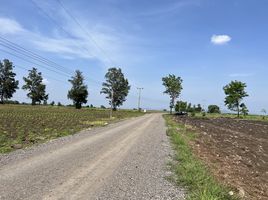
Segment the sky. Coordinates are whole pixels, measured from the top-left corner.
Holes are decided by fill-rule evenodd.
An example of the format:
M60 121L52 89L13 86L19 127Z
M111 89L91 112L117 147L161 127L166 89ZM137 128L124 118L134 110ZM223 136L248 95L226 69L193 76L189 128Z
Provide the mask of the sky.
M139 0L49 0L45 1L37 0L16 0L10 1L0 0L0 60L7 58L13 62L21 88L23 84L22 76L27 76L27 70L35 67L42 72L49 96L49 102L53 101L68 104L72 103L67 97L67 93L71 86L68 81L76 69L81 70L86 78L89 92L88 103L97 106L103 105L108 106L108 102L104 95L100 93L105 74L110 67L120 67L131 85L131 90L122 108L136 108L138 103L138 87L144 88L141 93L141 107L148 109L163 109L169 107L169 96L163 93L164 89L161 78L169 74L174 74L183 78L183 89L179 99L206 107L211 104L219 105L223 111L228 111L224 104L224 96L223 87L233 80L238 80L246 83L249 96L244 100L251 113L259 113L264 108L268 111L268 82L267 78L268 72L268 37L268 1L264 0ZM26 91L19 89L14 95L14 99L24 102L30 102L26 95ZM28 51L24 56L7 41L11 42L33 52L30 58ZM36 56L40 56L54 63L35 61Z

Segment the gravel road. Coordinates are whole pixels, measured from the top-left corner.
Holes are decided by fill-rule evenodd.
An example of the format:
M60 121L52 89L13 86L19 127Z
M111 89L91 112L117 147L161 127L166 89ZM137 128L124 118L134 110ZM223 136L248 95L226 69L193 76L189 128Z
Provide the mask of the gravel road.
M4 155L0 155L0 199L35 199L53 200L56 199L150 199L184 199L184 194L183 190L175 186L165 179L170 174L166 164L172 153L168 139L165 133L165 124L161 114L148 114L140 117L122 121L105 127L84 131L75 135L57 139L41 145L25 150L20 150Z

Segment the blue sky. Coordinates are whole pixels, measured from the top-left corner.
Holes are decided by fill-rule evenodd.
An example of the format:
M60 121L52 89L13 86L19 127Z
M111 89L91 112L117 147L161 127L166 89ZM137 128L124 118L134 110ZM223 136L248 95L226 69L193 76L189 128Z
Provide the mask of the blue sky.
M138 92L136 87L143 87L142 96L142 107L159 109L168 108L169 102L169 97L163 94L164 89L161 80L163 76L170 74L181 76L183 80L183 90L180 98L194 104L201 103L202 105L217 104L224 110L224 94L222 88L232 80L238 80L248 83L247 91L250 96L244 100L252 113L259 113L262 108L268 109L268 83L267 78L268 28L267 24L268 18L268 1L264 0L257 1L253 0L156 0L103 0L93 1L81 0L77 1L61 0L63 5L77 20L83 29L70 17L56 0L43 1L39 0L6 1L0 0L0 36L36 53L64 67L63 72L57 73L48 70L38 63L33 64L5 52L18 53L0 44L0 59L7 58L13 61L21 87L23 83L22 78L27 72L24 68L29 69L35 65L43 74L49 95L49 101L71 103L66 96L70 85L67 80L75 69L80 69L85 75L89 90L88 104L108 106L108 102L100 92L105 73L109 67L121 67L132 86L130 93L123 107L128 108L137 107ZM19 89L13 98L27 103L26 92ZM29 59L32 63L36 61Z

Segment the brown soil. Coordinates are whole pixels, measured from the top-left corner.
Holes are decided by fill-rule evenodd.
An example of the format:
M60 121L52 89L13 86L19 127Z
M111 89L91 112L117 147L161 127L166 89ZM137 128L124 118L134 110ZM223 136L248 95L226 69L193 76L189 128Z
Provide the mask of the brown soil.
M236 189L236 192L244 199L256 200L259 199L268 199L268 122L221 118L212 119L202 118L176 117L176 120L181 123L184 123L196 130L198 136L192 145L195 153L207 164L218 179L228 185Z

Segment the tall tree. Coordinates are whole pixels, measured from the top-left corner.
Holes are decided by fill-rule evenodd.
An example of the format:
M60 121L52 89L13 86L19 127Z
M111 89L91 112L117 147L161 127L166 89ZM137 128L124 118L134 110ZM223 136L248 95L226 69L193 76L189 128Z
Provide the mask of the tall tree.
M75 71L75 75L68 81L72 84L72 88L68 91L68 95L67 96L68 98L73 100L73 104L75 105L76 109L80 109L81 108L83 103L87 103L88 92L87 87L84 83L84 78L81 71L77 70Z
M179 96L181 92L182 88L182 81L181 77L177 77L173 74L169 74L168 76L162 78L163 84L165 86L166 90L165 89L164 93L169 95L170 97L170 112L172 115L172 110L174 107L175 101Z
M30 92L26 95L32 100L32 105L36 105L36 103L41 104L41 101L47 101L48 99L48 94L46 94L46 86L43 82L43 80L42 73L37 71L37 69L36 68L32 68L29 72L28 77L23 77L24 82L25 80L25 85L23 85L22 89L27 90Z
M15 80L16 73L13 72L13 63L8 60L9 59L4 59L2 63L0 60L0 103L4 103L4 100L7 100L11 98L18 88L18 84L19 84L18 80Z
M223 88L224 91L226 96L225 99L225 105L227 105L229 110L236 111L239 118L240 114L240 108L243 98L248 96L247 92L245 91L246 85L246 83L243 83L239 81L231 81L231 83L230 83Z
M109 68L108 71L105 76L106 82L105 81L102 85L103 87L100 93L106 94L106 98L109 99L109 103L113 109L114 110L118 109L116 108L120 106L121 106L126 99L127 96L130 89L130 86L127 79L124 76L121 69L119 68Z

